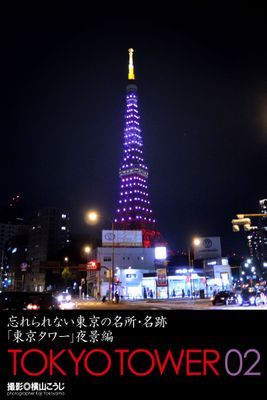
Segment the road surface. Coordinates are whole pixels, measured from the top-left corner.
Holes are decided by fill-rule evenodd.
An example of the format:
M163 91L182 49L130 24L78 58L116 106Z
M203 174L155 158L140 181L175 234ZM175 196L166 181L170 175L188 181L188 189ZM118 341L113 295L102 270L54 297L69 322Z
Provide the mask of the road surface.
M154 299L148 300L132 300L119 302L119 304L108 302L97 301L93 299L84 300L80 299L76 299L74 302L74 308L81 310L267 310L267 306L257 306L222 305L212 306L210 299L194 299L158 300Z

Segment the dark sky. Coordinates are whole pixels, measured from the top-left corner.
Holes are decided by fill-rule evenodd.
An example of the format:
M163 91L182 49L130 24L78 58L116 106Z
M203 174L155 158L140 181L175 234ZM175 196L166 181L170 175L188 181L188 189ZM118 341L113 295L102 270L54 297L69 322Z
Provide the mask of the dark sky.
M1 173L0 204L14 193L22 193L26 212L47 206L63 207L70 211L73 232L91 231L82 219L86 208L97 207L107 216L111 216L116 207L119 190L118 170L122 156L122 151L128 54L128 48L133 46L144 146L144 157L150 172L149 189L152 206L159 228L172 247L178 249L186 248L190 238L195 235L221 236L224 252L245 249L244 234L232 234L230 221L237 213L258 211L258 200L267 197L266 172L267 118L267 15L260 9L241 9L228 11L195 9L178 12L172 16L136 17L88 16L87 22L76 26L66 23L39 23L7 26L1 40L1 94L2 100L0 169Z

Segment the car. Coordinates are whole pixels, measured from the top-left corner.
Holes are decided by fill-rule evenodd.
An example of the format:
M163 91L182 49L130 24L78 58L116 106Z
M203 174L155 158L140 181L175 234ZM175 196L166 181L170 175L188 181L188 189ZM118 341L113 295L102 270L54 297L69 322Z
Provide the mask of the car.
M229 290L223 290L225 291L220 291L211 298L212 303L213 305L220 304L226 305L227 304L235 304L237 303L237 299L235 293L234 293Z
M66 291L62 292L58 294L57 293L57 298L60 303L70 302L72 297L70 293Z
M60 310L60 304L57 298L52 295L52 293L42 292L43 293L36 292L32 293L29 293L28 302L26 306L26 310Z
M247 287L242 289L241 293L240 293L237 298L239 306L248 305L255 305L257 306L262 305L267 303L266 296L265 292L259 291L254 287Z
M74 308L75 304L71 301L72 297L70 293L67 291L62 291L64 292L57 293L56 297L58 302L59 302L60 309L64 310L66 309L70 309Z
M60 304L56 298L50 293L44 292L25 292L7 291L3 291L0 295L0 310L12 310L16 311L29 310L54 310L52 309L60 310Z

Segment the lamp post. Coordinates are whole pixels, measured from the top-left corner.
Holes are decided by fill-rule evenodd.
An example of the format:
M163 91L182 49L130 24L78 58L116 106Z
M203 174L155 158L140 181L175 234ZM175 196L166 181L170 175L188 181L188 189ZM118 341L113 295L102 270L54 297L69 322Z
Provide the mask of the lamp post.
M64 263L67 267L68 265L69 259L66 255L64 258Z
M84 254L85 252L87 259L87 263L89 260L89 255L91 251L91 247L87 245L85 245L84 248Z
M189 245L188 248L188 260L189 268L194 268L194 252L192 258L191 256L191 251L193 247L193 249L196 247L200 246L201 242L200 238L196 237L191 240ZM191 295L192 297L194 287L192 287L192 278L190 275L190 283ZM205 282L206 280L206 270L207 269L203 268L204 275L205 277ZM204 265L203 266L204 268Z
M114 296L114 286L115 288L114 277L115 273L114 272L114 229L114 223L113 219L111 219L99 214L98 212L92 210L87 213L86 217L87 221L91 224L96 224L100 218L104 218L108 219L111 223L112 233L112 247L111 266L111 294L110 291L110 286L109 289L109 300L113 300ZM99 271L99 283L100 281L100 269ZM100 268L101 270L101 265Z
M194 263L194 254L192 258L191 257L191 248L193 247L197 247L201 244L201 240L198 238L194 238L190 244L188 248L188 257L189 267L193 267Z
M191 246L188 246L188 260L189 270L192 265L191 262Z
M86 262L88 265L89 259L89 255L91 252L91 247L89 245L85 245L83 249L83 250L86 255ZM86 290L88 296L89 294L89 280L87 275L86 284L87 282ZM88 274L88 272L86 273Z

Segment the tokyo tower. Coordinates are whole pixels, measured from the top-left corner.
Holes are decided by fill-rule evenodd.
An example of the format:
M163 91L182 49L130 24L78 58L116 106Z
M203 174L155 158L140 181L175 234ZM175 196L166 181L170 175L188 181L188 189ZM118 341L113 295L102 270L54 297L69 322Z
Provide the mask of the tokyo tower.
M120 189L119 203L116 212L116 216L114 220L116 229L127 230L142 230L144 247L152 247L154 240L160 236L159 232L155 231L155 221L148 193L148 169L143 158L143 145L142 132L140 126L140 117L138 107L138 102L137 87L135 83L135 77L133 59L133 55L134 49L129 48L128 83L126 89L126 106L123 151L123 160L119 169Z

